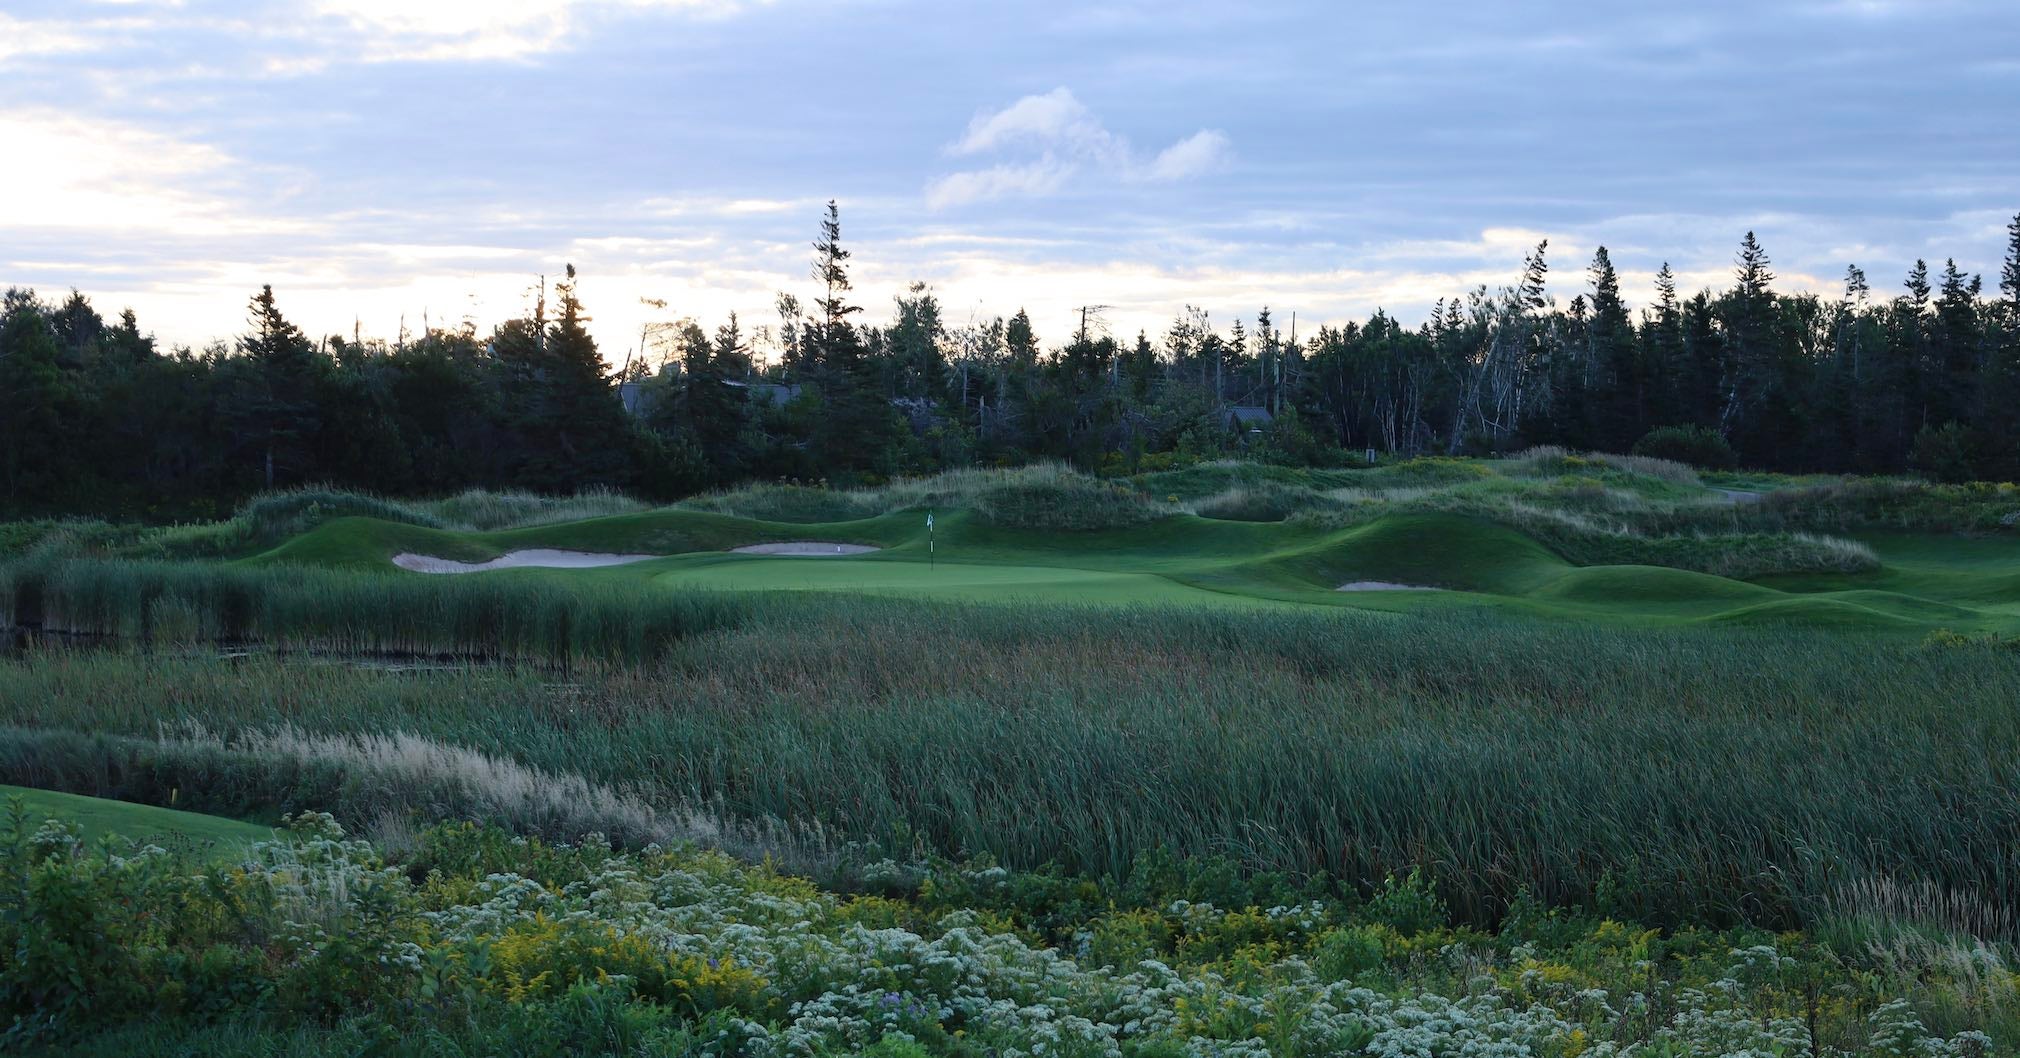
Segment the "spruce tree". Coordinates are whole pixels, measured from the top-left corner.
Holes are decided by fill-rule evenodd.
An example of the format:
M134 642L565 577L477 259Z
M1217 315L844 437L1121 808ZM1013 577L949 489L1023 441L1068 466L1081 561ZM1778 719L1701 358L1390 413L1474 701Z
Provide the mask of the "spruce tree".
M1646 380L1630 317L1621 296L1618 277L1605 246L1597 248L1590 270L1592 293L1587 338L1588 353L1597 383L1604 394L1603 406L1594 411L1595 443L1610 451L1624 451L1646 431Z
M253 368L238 411L245 430L245 439L259 459L264 487L274 488L283 474L301 482L320 476L312 461L312 444L321 424L321 407L317 399L322 365L313 346L301 330L280 312L271 285L265 285L250 303L250 333L240 339L240 351Z
M1719 417L1720 428L1745 456L1762 459L1780 454L1764 452L1757 435L1768 427L1760 419L1776 378L1774 319L1775 307L1770 260L1752 231L1745 233L1736 261L1735 286L1724 307L1728 349L1720 384L1723 394Z
M897 416L877 383L876 367L850 317L862 310L847 300L851 285L845 266L850 254L842 245L837 202L829 201L814 248L813 276L823 290L815 302L819 315L808 323L801 341L808 347L822 410L811 438L818 464L848 477L887 472L894 464L897 435Z
M1648 362L1647 369L1651 382L1650 415L1653 425L1673 425L1692 422L1686 403L1688 366L1685 362L1682 335L1681 311L1674 274L1668 262L1664 262L1655 277L1656 301L1644 329L1644 345Z
M0 320L0 486L7 511L45 508L57 498L67 466L65 427L70 411L70 390L60 364L60 344L46 312L29 291L8 290Z

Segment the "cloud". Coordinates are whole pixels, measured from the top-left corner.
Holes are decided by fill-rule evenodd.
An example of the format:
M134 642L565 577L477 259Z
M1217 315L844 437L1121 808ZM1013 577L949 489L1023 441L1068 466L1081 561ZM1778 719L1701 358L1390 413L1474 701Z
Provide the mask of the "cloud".
M18 157L35 159L37 164L0 167L0 231L46 229L185 235L300 230L301 223L266 219L251 211L245 198L227 195L247 167L214 148L127 123L37 110L0 114L0 139Z
M1073 175L1078 167L1049 155L1038 161L1023 165L999 165L987 169L954 173L933 182L927 190L927 206L936 209L1016 195L1041 195L1057 190Z
M1203 130L1161 151L1146 169L1143 178L1156 181L1177 181L1206 173L1224 167L1232 159L1232 148L1227 136L1216 130Z
M366 39L369 45L363 56L372 61L471 61L520 59L561 49L579 29L578 15L590 11L613 12L653 10L676 11L700 17L723 17L752 5L752 0L315 0L314 13L341 22Z
M65 24L44 20L17 19L0 12L0 60L24 56L45 56L88 51L95 47L81 24Z
M1096 157L1126 159L1128 145L1106 130L1098 119L1063 86L1045 94L1027 96L999 112L978 114L971 122L965 137L949 149L955 155L970 155L1022 144L1035 144L1047 147L1064 146L1075 152Z
M982 169L957 172L934 179L926 188L927 205L934 209L1017 196L1029 197L1057 192L1083 167L1122 182L1173 182L1193 178L1223 167L1233 157L1230 139L1220 130L1203 129L1163 149L1147 161L1141 159L1127 138L1113 132L1065 86L1045 93L1024 96L1004 109L975 115L962 138L946 148L949 155L960 157L1018 149L1041 151L1040 158L1023 164L1005 163Z

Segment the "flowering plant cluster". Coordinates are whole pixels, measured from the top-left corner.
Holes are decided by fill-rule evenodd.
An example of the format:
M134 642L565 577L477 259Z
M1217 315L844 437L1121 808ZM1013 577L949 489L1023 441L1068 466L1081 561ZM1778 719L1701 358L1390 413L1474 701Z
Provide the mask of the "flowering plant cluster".
M1798 936L1651 930L1527 909L1497 936L1450 928L1432 914L1437 898L1419 878L1398 880L1358 907L1324 899L1239 909L1180 899L1158 906L1100 906L1084 883L1046 886L999 868L937 868L882 895L838 895L777 871L690 848L618 852L599 840L563 847L461 824L433 828L396 864L322 815L306 815L235 863L203 866L154 848L87 846L63 824L13 822L0 862L0 1027L6 1039L77 1038L141 1021L196 1025L258 1017L263 1025L326 1026L367 1019L394 1035L523 1023L592 1007L605 1012L595 1040L564 1046L633 1050L757 1056L1121 1056L1858 1054L1974 1058L1993 1052L1984 1033L1931 1031L1911 1004L1861 989L1859 975L1827 963ZM1058 914L1061 893L1086 905L1077 924ZM2011 973L1998 985L2020 998Z

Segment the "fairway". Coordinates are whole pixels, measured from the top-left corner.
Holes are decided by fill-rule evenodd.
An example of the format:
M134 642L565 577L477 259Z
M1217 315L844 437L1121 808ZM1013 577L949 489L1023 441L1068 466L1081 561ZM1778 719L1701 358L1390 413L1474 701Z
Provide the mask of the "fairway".
M556 585L651 586L672 591L815 592L972 603L1280 609L1284 607L1389 612L1494 609L1548 619L1655 625L1698 623L1783 623L1900 634L1946 629L2007 634L2020 631L2020 540L1930 533L1875 532L1841 544L1867 554L1863 569L1801 569L1738 577L1688 568L1694 549L1721 563L1720 545L1682 535L1652 542L1606 538L1587 551L1487 515L1405 510L1334 528L1301 520L1245 521L1172 513L1140 525L1058 533L992 523L972 510L943 512L929 553L921 512L899 512L847 522L774 522L676 507L497 533L456 532L359 517L337 518L248 561L255 565L310 564L413 577L393 566L417 554L484 562L536 547L620 555L656 555L648 560L575 569L504 568L473 573L470 578L535 580ZM834 542L865 553L809 556L736 553L784 539ZM1443 589L1436 591L1340 591L1341 586L1366 582Z
M273 828L226 818L106 799L0 784L0 807L19 797L31 819L54 818L77 825L88 842L110 834L143 844L152 843L178 847L197 846L213 848L221 852L249 847L252 842L272 838Z
M1153 573L1092 570L1061 566L835 559L737 558L686 564L653 577L653 583L670 587L768 591L813 591L1001 603L1057 602L1078 604L1273 607L1288 603L1251 596L1201 589Z

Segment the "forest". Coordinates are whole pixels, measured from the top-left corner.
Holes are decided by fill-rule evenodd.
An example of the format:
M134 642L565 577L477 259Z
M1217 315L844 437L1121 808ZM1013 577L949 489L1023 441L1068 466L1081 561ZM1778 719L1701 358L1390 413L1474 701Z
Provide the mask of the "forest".
M1489 455L1541 444L1796 472L1916 474L1946 482L2020 475L2020 215L2012 222L1997 281L1920 261L1891 295L1849 265L1840 295L1779 292L1769 252L1748 232L1739 244L1730 288L1684 293L1666 263L1637 312L1602 246L1567 303L1547 293L1548 243L1539 244L1504 289L1458 292L1413 326L1388 314L1299 334L1267 307L1225 326L1190 306L1159 336L1115 337L1090 310L1061 342L1047 343L1024 312L957 329L924 283L899 293L887 323L863 322L833 202L814 241L811 302L779 293L777 322L747 329L733 314L712 332L690 319L653 330L619 369L587 331L582 283L571 264L548 297L543 279L524 316L481 331L475 321L387 340L304 333L269 286L252 295L243 334L199 349L162 349L130 309L109 322L81 291L56 300L9 288L0 317L0 515L60 512L161 520L220 516L262 489L317 484L391 495L438 495L472 487L568 492L602 488L667 499L750 480L867 484L948 469L1060 460L1092 473L1140 473L1225 456L1314 467L1429 454Z

